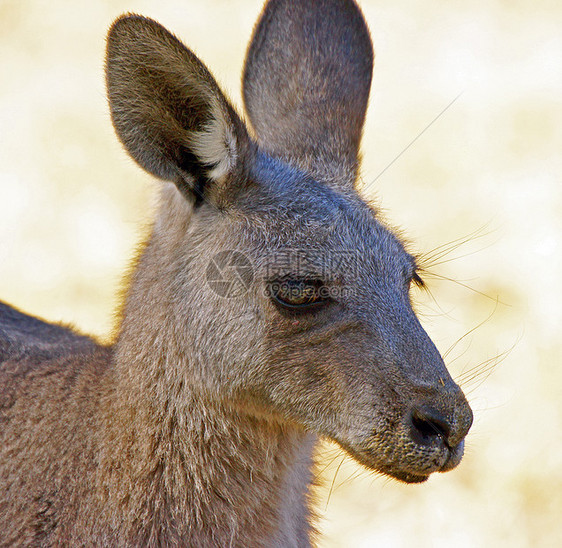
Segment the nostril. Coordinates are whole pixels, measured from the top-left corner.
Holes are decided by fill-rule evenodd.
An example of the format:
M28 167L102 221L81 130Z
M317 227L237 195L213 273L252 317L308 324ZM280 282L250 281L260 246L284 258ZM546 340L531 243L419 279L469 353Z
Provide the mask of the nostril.
M451 426L435 409L413 409L410 419L411 423L411 432L412 436L416 442L425 445L430 444L439 439L447 444L451 431Z

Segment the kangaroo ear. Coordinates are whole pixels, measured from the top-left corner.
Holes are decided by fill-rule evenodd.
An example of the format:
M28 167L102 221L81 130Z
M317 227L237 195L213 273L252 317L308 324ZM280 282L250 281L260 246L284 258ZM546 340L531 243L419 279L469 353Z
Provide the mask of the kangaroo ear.
M241 150L248 146L249 140L245 127L224 96L206 67L174 36L154 20L134 15L127 15L118 19L110 29L107 42L106 79L112 121L118 136L129 153L144 169L162 179L173 181L184 194L193 198L196 204L213 196L216 200L240 164Z
M262 147L272 153L294 161L317 176L337 184L354 184L358 166L358 152L370 88L373 63L372 43L364 18L353 0L270 0L266 5L257 24L248 50L243 77L243 93L246 110Z

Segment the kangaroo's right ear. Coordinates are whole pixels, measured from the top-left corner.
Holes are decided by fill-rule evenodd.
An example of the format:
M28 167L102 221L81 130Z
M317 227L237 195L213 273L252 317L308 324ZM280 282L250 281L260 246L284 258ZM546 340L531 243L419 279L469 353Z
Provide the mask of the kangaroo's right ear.
M192 197L197 205L204 197L219 204L224 203L226 187L234 172L239 170L244 148L250 146L250 140L243 124L220 90L211 74L192 52L162 26L153 20L135 15L125 15L118 19L110 29L107 42L106 77L111 116L117 134L130 155L146 170L160 178L174 182L184 195Z

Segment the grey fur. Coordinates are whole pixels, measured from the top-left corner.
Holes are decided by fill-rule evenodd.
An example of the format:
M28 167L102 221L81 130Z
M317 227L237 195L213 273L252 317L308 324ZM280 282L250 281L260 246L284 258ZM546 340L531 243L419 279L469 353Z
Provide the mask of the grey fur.
M106 347L65 327L47 324L0 303L0 545L222 546L308 546L314 539L308 489L312 481L312 451L319 435L336 441L364 466L407 482L423 482L432 472L449 470L459 463L472 418L470 408L412 310L408 290L415 273L415 260L354 189L359 164L358 150L371 80L372 46L363 17L352 0L270 0L255 30L244 71L244 98L252 128L248 130L201 61L158 23L133 14L118 18L109 32L107 62L108 94L114 127L128 152L145 169L164 180L158 216L131 276L115 343ZM321 278L337 295L321 306L296 312L279 305L265 293L274 270L281 279L302 274L280 259L296 252L307 277ZM205 281L211 257L232 250L242 253L253 266L253 281L240 296L222 297Z

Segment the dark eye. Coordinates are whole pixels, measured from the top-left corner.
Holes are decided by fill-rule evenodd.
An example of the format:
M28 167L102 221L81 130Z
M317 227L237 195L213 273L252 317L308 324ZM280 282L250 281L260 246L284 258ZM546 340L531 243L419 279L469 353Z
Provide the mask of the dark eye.
M414 272L411 279L411 280L416 286L420 288L424 288L425 287L425 283L418 273L415 270Z
M294 280L289 279L271 282L268 289L270 296L274 302L286 308L293 309L308 309L322 304L329 300L326 286L319 280Z

